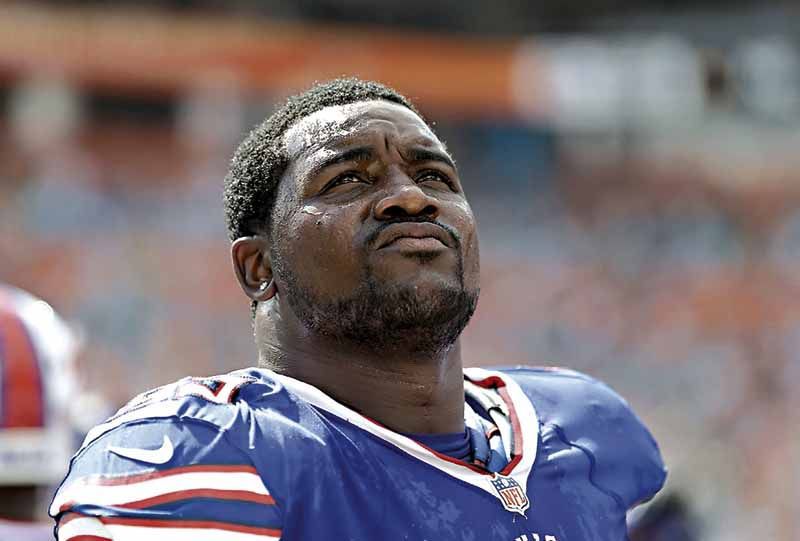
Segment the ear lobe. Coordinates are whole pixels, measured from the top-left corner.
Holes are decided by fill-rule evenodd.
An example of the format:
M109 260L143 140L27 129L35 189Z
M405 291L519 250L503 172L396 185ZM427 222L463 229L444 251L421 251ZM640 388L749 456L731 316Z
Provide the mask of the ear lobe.
M259 302L263 302L273 298L277 291L274 281L268 251L269 246L267 240L262 236L251 236L236 239L231 246L231 257L236 276L243 290L248 297Z
M259 298L253 298L259 302L263 302L268 300L275 296L277 292L277 287L273 278L268 281L262 282L259 287Z

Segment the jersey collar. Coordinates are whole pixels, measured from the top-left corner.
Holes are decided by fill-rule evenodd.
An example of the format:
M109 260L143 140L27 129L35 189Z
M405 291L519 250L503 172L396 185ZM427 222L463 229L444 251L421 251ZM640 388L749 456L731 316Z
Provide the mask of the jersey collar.
M480 467L440 454L410 438L394 431L344 405L310 384L264 369L260 369L283 385L288 391L314 406L343 420L398 448L412 457L442 472L494 495L495 491L490 482L494 475ZM538 416L533 405L516 382L505 373L479 368L467 368L464 373L465 380L483 388L492 388L497 391L507 407L513 435L513 451L510 462L499 474L514 479L521 487L525 487L536 457L539 432Z

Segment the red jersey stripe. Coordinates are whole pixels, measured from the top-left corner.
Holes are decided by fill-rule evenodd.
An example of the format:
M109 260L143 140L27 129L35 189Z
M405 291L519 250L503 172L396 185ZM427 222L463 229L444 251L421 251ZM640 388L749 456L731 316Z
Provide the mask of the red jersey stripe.
M234 490L202 489L193 489L189 490L178 491L122 504L115 504L119 507L134 509L141 509L157 505L195 498L209 498L225 500L245 501L270 505L274 505L275 501L271 496L253 493L248 491Z
M83 518L83 515L78 514L73 512L74 513L69 513L63 516L58 522L59 528L72 521L78 519Z
M34 346L22 321L16 314L0 309L0 356L2 360L2 394L3 399L0 426L7 428L40 427L44 425L44 399L42 385L41 371Z

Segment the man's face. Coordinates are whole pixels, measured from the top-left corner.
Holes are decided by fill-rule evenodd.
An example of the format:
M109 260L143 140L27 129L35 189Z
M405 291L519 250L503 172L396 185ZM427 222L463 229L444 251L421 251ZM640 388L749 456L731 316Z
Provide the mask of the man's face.
M337 338L354 340L377 348L409 346L420 351L439 350L450 345L460 334L476 307L479 285L479 255L474 219L454 165L442 142L416 114L404 107L383 101L371 101L328 107L300 120L283 136L289 164L280 184L273 224L271 259L279 292L307 328Z

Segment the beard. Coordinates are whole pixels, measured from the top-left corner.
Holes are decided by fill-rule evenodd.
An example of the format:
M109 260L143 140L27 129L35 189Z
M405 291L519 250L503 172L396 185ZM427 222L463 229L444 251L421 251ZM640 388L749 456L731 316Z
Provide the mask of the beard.
M358 288L346 297L333 300L324 299L290 270L276 261L275 272L286 285L288 303L301 323L310 331L343 342L349 342L374 352L405 349L414 354L437 354L449 348L457 339L471 318L476 308L479 295L479 288L469 289L465 287L463 277L463 263L460 257L457 272L458 284L443 284L433 291L420 292L413 284L385 284L378 281L368 267L365 271Z

